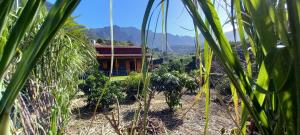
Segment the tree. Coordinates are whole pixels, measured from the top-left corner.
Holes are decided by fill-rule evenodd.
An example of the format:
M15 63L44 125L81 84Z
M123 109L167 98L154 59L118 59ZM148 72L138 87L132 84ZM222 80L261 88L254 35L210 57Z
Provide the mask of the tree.
M96 43L101 44L105 43L104 42L101 38L98 38L96 41Z

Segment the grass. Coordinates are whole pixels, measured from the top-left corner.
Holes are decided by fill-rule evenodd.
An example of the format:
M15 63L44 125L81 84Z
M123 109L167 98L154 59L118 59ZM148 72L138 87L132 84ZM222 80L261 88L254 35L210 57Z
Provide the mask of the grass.
M122 81L127 79L129 77L127 76L112 76L111 79L111 81Z

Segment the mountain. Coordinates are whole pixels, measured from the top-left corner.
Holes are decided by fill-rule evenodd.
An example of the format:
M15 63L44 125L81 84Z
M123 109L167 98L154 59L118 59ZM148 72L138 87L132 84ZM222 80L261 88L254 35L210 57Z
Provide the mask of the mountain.
M141 43L141 32L139 29L132 27L120 27L115 25L114 28L114 40L121 41L130 41L136 44L140 45ZM181 36L170 34L168 34L168 43L170 46L175 45L183 45L194 46L194 38L189 36ZM88 29L87 31L87 35L92 39L102 38L103 39L110 39L110 27L105 27L103 28ZM164 38L162 33L155 33L151 31L149 31L148 36L148 43L150 47L155 48L163 48L161 47L166 45L165 44L163 38ZM154 42L153 39L154 35L155 37Z
M114 26L114 40L121 41L130 41L138 45L142 44L141 43L141 39L140 37L142 32L138 29L134 27L122 27L115 25ZM175 35L168 33L168 50L176 50L176 47L181 46L193 47L195 46L194 37L190 36L183 36ZM156 33L156 35L153 31L149 31L148 34L148 43L149 47L154 48L158 48L164 51L165 47L164 37L162 33ZM98 38L110 40L110 27L108 26L109 27L87 29L87 34L91 39L98 39ZM227 32L225 34L229 40L233 41L234 39L233 32ZM204 40L203 36L201 35L200 37L200 41L203 42ZM153 40L154 35L155 39Z

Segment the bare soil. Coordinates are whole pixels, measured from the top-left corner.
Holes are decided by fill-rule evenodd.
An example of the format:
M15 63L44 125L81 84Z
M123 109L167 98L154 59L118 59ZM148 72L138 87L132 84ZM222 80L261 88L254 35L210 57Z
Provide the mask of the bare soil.
M202 98L198 103L191 107L195 99L195 95L184 95L182 99L182 107L173 113L169 111L166 103L163 94L159 94L151 101L151 105L149 113L149 117L157 119L161 122L162 128L165 132L161 134L180 135L198 135L204 133L205 121L205 100ZM106 111L97 112L94 118L93 115L93 110L86 107L85 97L81 95L78 99L73 100L71 109L72 115L65 134L72 135L112 135L116 134L113 128L105 117L105 115L110 116L111 113L117 114L116 104L112 110ZM233 111L229 114L226 110L228 106L223 106L219 103L214 100L211 100L209 118L209 123L208 134L213 135L217 135L221 134L222 130L225 131L225 134L230 134L232 129L236 128L234 123L229 115L234 115ZM124 127L128 126L133 119L135 111L138 107L138 103L126 104L120 104L120 127Z

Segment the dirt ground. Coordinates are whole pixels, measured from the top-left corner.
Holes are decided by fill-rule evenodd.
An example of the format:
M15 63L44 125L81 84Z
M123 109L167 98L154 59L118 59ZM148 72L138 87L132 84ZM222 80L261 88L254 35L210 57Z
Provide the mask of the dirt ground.
M168 107L165 101L163 94L159 94L151 101L151 105L149 115L151 118L155 118L161 121L162 127L166 133L162 134L179 135L198 135L204 133L205 119L205 101L203 98L196 105L191 108L195 97L195 95L184 95L182 99L182 108L180 108L173 114L168 111ZM108 120L106 119L104 114L111 114L111 112L117 113L117 107L111 111L101 112L97 112L94 118L92 111L86 108L85 97L81 96L74 100L72 104L72 115L71 119L69 123L65 134L72 135L111 135L116 134L113 128L110 124ZM231 130L236 127L233 121L230 117L226 110L227 106L222 106L217 102L211 99L209 118L209 123L208 134L212 135L216 135L221 134L221 130L225 130L225 134L230 134ZM120 126L123 127L127 125L132 121L135 111L138 106L136 102L132 104L120 104L120 120L121 118ZM183 119L183 114L187 113ZM232 111L230 115L234 115Z

